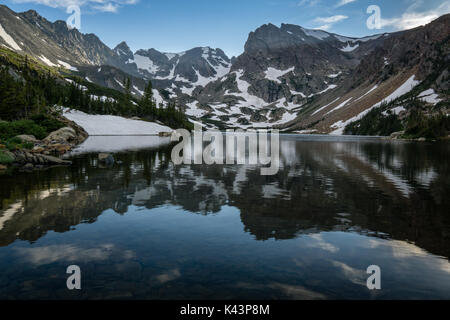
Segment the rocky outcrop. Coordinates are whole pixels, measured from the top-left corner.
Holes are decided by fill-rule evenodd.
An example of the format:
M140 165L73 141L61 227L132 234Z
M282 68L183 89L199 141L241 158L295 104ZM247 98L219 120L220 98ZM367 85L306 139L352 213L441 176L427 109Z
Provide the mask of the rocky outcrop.
M72 142L76 140L76 133L74 129L70 127L65 127L53 132L48 136L44 139L44 142L49 143L68 143Z
M24 142L33 143L37 142L38 140L32 135L19 135L15 137L15 138L19 139Z
M68 127L69 127L75 131L76 138L71 142L74 144L80 144L85 141L88 137L89 135L83 128L73 121L70 120L62 116L58 116L58 120L63 123Z
M14 162L21 165L27 165L31 164L33 166L38 166L61 165L69 165L72 163L69 161L63 160L57 157L52 156L43 154L32 153L28 151L24 150L17 150L12 153L14 157Z
M41 141L37 140L34 136L26 135L16 136L25 142L32 143L33 147L30 149L24 149L12 151L2 150L3 155L11 159L12 165L21 167L22 169L29 170L41 168L49 166L66 165L71 165L71 161L64 160L59 157L70 151L76 146L84 141L88 135L83 129L75 124L70 127L64 127L49 134L46 138ZM60 119L67 124L71 123L70 121L64 118ZM2 165L1 170L7 169L7 165Z

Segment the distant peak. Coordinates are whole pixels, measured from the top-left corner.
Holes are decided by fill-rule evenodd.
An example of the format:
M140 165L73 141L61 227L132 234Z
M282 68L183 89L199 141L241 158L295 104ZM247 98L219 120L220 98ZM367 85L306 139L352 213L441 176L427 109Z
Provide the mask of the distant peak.
M115 50L118 49L126 50L130 50L130 48L126 42L124 41L120 42L115 48Z
M31 9L29 10L24 12L25 15L30 16L37 17L41 17L39 13L36 11Z

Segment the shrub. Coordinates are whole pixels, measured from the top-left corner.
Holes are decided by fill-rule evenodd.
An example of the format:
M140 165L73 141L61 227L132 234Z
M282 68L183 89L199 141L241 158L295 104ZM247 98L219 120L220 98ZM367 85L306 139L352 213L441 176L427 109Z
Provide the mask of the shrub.
M0 150L0 164L8 164L13 162L15 160L9 156L9 155L4 152L5 151Z
M11 151L22 149L32 149L34 145L35 144L28 142L24 142L20 139L15 137L15 138L8 139L5 144L6 148Z
M407 123L405 133L405 137L410 138L425 138L431 140L442 138L447 136L450 131L450 117L442 114L430 117L425 117L420 111L416 111L411 113L407 120Z
M19 121L7 122L0 122L0 139L7 140L18 135L26 134L27 135L32 135L39 139L44 139L47 135L47 131L44 127L37 125L34 121L30 120L17 120Z
M361 119L346 126L344 133L352 135L359 135L388 136L394 132L402 130L402 125L397 115L393 114L389 114L386 116L382 113L384 108L377 108L372 110L365 116Z
M61 128L65 126L62 122L45 114L38 114L31 117L31 119L38 125L44 128L48 134Z

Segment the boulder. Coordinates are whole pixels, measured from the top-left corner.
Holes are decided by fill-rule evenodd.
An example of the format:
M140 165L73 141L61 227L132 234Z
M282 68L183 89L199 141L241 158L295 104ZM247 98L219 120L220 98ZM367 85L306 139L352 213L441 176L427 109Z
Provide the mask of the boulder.
M46 163L44 164L55 165L71 165L72 163L71 161L63 160L59 158L51 156L45 155L39 155L39 159L40 158Z
M31 151L33 153L41 153L45 150L44 148L39 146L35 146Z
M390 138L393 139L399 139L399 137L400 137L406 132L402 131L398 131L400 132L395 132L390 135Z
M71 145L61 144L57 143L59 144L53 144L48 146L51 150L55 151L55 153L59 154L63 154L71 150Z
M14 137L19 139L23 142L35 143L39 141L34 137L36 136L30 135L17 135L19 136Z
M65 127L60 129L49 134L44 140L46 142L51 142L53 141L63 143L74 141L77 139L76 131L72 128L68 127Z
M22 163L21 164L26 162L26 157L24 153L22 151L18 150L14 152L14 157L12 158L16 159L14 161L18 163Z

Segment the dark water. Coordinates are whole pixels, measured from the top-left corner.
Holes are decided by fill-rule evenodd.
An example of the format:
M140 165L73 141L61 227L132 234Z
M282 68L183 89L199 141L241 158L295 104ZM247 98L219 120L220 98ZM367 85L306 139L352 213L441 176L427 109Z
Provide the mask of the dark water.
M281 168L277 176L261 177L259 168L252 166L225 166L173 165L170 161L170 148L162 140L146 144L146 150L119 152L114 157L121 162L107 168L98 165L96 153L74 155L72 167L54 168L44 171L0 176L0 299L337 299L450 299L450 145L390 142L373 139L283 136L281 143ZM66 289L66 267L73 264L80 266L82 273L82 290L74 292ZM380 265L382 290L368 291L366 268L371 265ZM89 145L112 149L119 143L115 136L102 141L91 140Z

